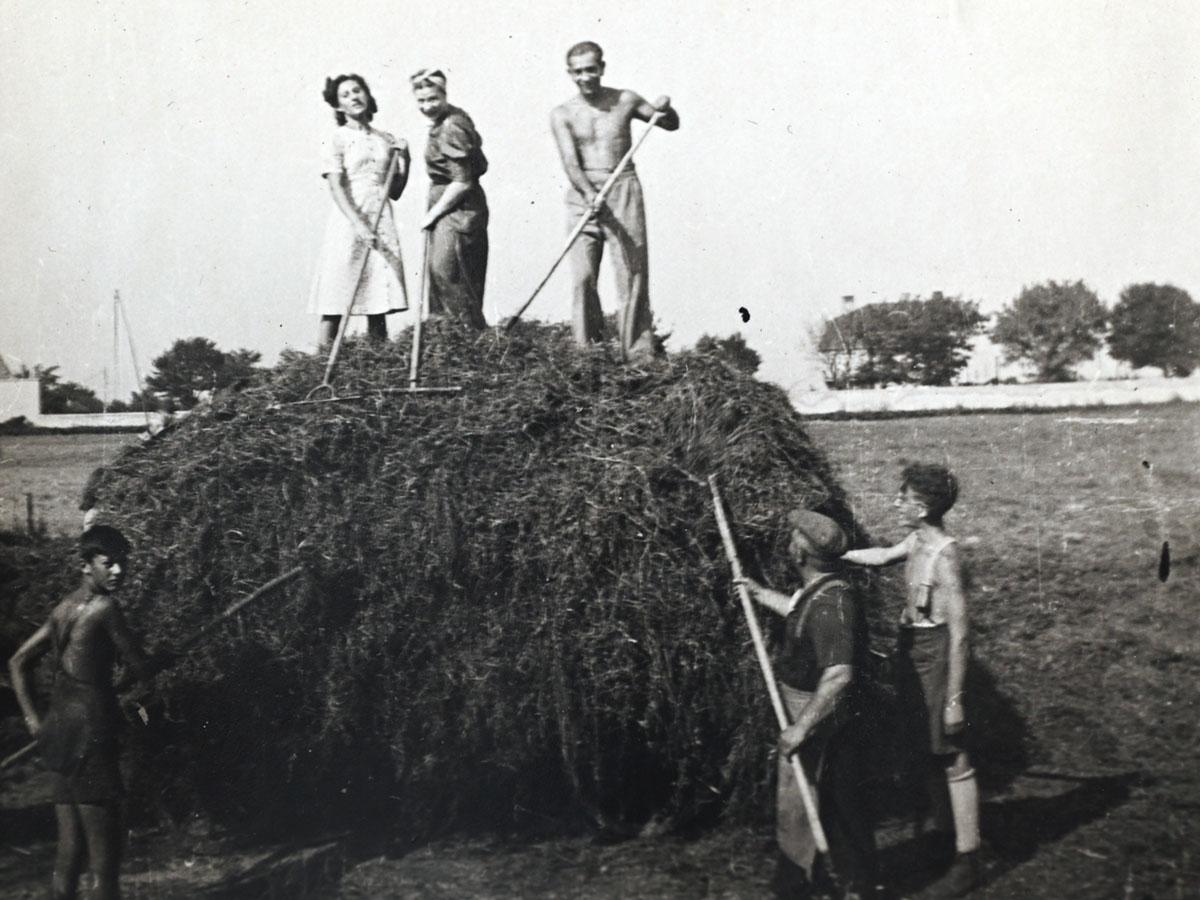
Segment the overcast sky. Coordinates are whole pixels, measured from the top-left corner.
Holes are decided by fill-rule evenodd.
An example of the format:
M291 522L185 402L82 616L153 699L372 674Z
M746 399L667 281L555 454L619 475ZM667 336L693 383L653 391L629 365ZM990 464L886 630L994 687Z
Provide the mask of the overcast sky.
M605 46L608 84L671 97L683 120L680 132L652 134L636 159L648 199L652 309L676 348L702 335L741 332L765 358L763 375L786 386L810 378L806 333L851 293L864 302L935 290L967 296L994 312L1030 282L1083 278L1110 304L1131 281L1172 282L1200 297L1200 5L1183 2L778 2L373 2L63 2L0 0L0 173L4 214L0 222L0 351L28 363L59 364L64 377L101 388L112 357L112 294L121 289L143 367L177 338L204 335L225 349L249 346L271 361L284 346L311 349L317 325L304 306L331 199L318 173L319 145L334 122L319 94L326 75L355 70L367 78L380 105L375 125L410 140L419 159L425 132L405 76L423 65L441 66L449 75L450 100L472 113L492 165L483 182L493 208L486 313L493 322L520 305L562 248L564 181L548 127L548 110L573 92L561 56L570 43L591 38ZM397 209L413 286L417 283L419 218L427 182L420 161ZM530 313L546 320L569 317L566 279L556 275ZM119 397L134 387L124 347Z

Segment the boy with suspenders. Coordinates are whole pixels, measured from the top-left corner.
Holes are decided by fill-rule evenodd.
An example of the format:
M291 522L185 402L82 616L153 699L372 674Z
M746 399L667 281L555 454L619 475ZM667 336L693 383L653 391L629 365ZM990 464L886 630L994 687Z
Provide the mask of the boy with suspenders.
M961 740L965 726L964 683L969 653L967 612L955 539L943 531L942 518L957 500L958 482L945 466L914 463L903 470L899 494L893 503L910 535L892 547L852 550L841 558L848 562L877 567L905 560L906 602L900 621L898 669L901 701L911 718L925 727L914 729L914 742L944 773L954 828L955 858L949 870L935 886L934 897L959 897L970 893L979 883L979 798L975 774ZM945 794L937 783L935 798Z

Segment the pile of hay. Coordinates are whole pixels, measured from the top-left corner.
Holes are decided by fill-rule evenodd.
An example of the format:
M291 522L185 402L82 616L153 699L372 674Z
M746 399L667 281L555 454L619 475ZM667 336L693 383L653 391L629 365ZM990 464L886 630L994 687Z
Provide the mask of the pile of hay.
M565 328L528 324L509 335L469 335L438 323L426 331L425 383L460 383L459 395L383 395L377 389L406 384L409 342L348 344L335 378L340 394L366 393L361 402L286 407L320 381L323 359L289 355L259 384L228 394L110 466L93 485L100 505L136 544L136 566L126 594L149 645L177 642L230 602L296 564L306 541L313 574L248 610L161 680L160 730L146 732L146 782L215 814L325 823L387 805L397 826L500 825L582 809L599 821L634 823L764 809L772 721L703 480L715 472L723 485L748 569L780 587L795 584L784 565L782 514L799 503L851 522L840 491L782 391L739 373L715 357L685 351L642 370L622 367L602 348L579 351Z

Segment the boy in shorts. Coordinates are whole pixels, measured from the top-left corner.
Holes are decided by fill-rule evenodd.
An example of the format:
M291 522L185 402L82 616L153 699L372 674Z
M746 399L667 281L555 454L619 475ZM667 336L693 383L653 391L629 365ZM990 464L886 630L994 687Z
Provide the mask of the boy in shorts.
M130 544L116 528L98 524L81 535L82 584L55 607L47 620L17 651L9 662L11 681L27 725L54 780L54 801L58 832L58 843L50 896L56 900L76 897L85 859L96 883L91 896L100 900L119 898L118 881L121 849L120 802L123 792L119 770L117 735L121 719L112 675L117 653L139 678L149 677L148 663L113 597L125 579ZM53 692L46 717L39 717L29 689L26 667L49 649L53 651L55 664Z
M969 654L967 612L955 539L943 530L943 516L956 503L958 482L945 466L914 463L903 469L899 493L893 504L909 534L904 540L890 547L853 550L841 557L848 562L876 567L905 560L906 602L900 621L898 668L900 694L910 723L922 726L914 730L916 749L944 773L954 830L955 856L950 868L934 887L933 897L959 897L970 893L980 882L978 851L980 845L978 788L974 771L961 741L965 727L964 684ZM938 783L936 792L945 797Z

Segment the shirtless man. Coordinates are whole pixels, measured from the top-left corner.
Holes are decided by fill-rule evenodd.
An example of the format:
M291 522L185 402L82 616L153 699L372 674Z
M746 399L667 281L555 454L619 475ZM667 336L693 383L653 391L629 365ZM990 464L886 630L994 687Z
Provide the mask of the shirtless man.
M123 792L118 765L117 733L121 718L113 681L113 667L117 653L141 678L149 676L149 665L113 597L125 579L129 543L118 530L100 524L86 530L80 538L83 583L56 606L47 620L17 651L9 662L11 682L31 734L37 739L41 755L54 776L53 797L58 829L58 846L50 896L56 900L76 897L86 856L96 886L90 896L102 900L117 898L121 843L119 804ZM39 717L27 683L26 665L53 648L55 665L53 693L46 718Z
M679 117L664 95L651 104L633 91L601 86L605 67L601 48L589 40L573 46L567 53L567 70L580 93L554 109L551 118L552 129L570 185L567 195L568 227L573 229L582 215L590 222L569 251L573 282L573 329L577 343L584 344L601 339L603 320L596 284L605 241L611 243L618 291L620 297L619 334L622 357L652 356L655 352L648 292L648 255L642 189L633 165L629 164L613 186L603 204L596 206L596 195L631 146L631 120L649 121L657 112L662 114L656 124L668 132L679 128Z
M975 774L962 742L965 725L964 685L969 656L967 612L955 539L943 530L943 517L957 500L958 482L948 469L939 465L911 464L902 471L900 490L894 504L909 536L891 547L853 550L841 557L848 562L876 567L905 560L906 604L901 617L898 662L898 688L909 724L916 725L912 740L918 753L934 764L936 778L930 781L934 800L944 798L948 790L956 853L949 871L937 884L931 896L958 897L971 892L979 883L979 797Z

